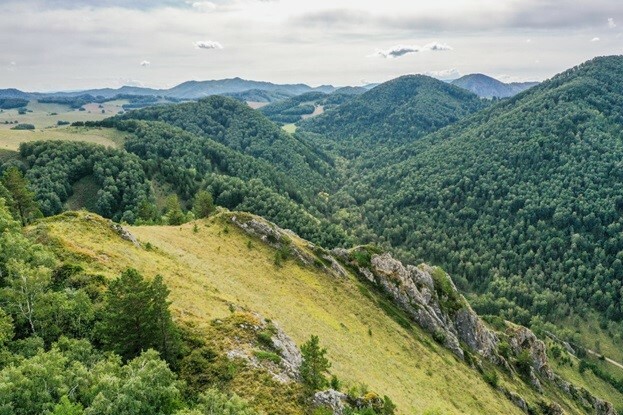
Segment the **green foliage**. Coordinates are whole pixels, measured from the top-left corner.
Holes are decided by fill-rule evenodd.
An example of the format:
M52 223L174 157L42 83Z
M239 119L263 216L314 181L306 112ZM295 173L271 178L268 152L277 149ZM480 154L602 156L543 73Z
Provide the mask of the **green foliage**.
M529 376L532 368L532 357L528 349L523 349L516 357L515 361L515 365L519 373L525 376Z
M176 412L175 415L258 415L258 413L253 409L242 399L235 395L229 396L220 392L215 389L209 389L199 397L199 402L194 409L190 411L186 410Z
M318 336L312 335L310 339L306 343L301 346L301 352L303 360L300 370L302 380L311 391L316 391L320 390L327 385L326 375L331 365L328 359L325 357L327 350L320 347Z
M26 176L30 181L42 211L46 215L59 214L63 209L63 204L72 193L72 185L84 177L92 176L100 187L97 196L95 211L102 216L119 221L134 222L138 211L138 205L141 201L150 199L151 190L140 162L137 157L118 150L92 144L76 142L47 141L24 143L20 146L20 155L26 160L29 167Z
M42 216L38 206L35 200L35 195L30 189L30 185L28 181L16 167L9 167L3 174L0 181L6 191L6 196L8 197L5 201L8 205L15 218L21 222L23 226Z
M207 217L214 212L214 204L212 195L208 191L202 190L195 195L195 199L193 205L193 211L195 218L199 219Z
M170 195L166 201L166 211L167 223L170 225L179 225L183 224L186 220L186 216L182 210L181 204L177 195Z
M258 358L260 360L266 360L276 364L279 364L281 361L281 357L277 354L273 352L265 351L261 350L257 350L253 352L254 356Z
M492 370L488 370L483 372L483 379L494 388L497 388L499 384L499 376L497 372L493 368Z
M14 130L35 130L35 126L32 124L20 123L10 129ZM25 112L26 111L22 112L25 113Z
M58 404L54 408L51 415L80 415L84 414L83 406L78 403L72 403L67 396L63 396Z
M171 317L168 298L169 290L163 283L161 276L156 276L151 282L147 281L134 269L128 269L122 273L119 278L111 282L106 297L103 313L103 319L100 330L104 344L109 349L114 351L126 360L132 359L144 351L150 349L157 350L165 360L171 363L175 363L179 350L179 335Z

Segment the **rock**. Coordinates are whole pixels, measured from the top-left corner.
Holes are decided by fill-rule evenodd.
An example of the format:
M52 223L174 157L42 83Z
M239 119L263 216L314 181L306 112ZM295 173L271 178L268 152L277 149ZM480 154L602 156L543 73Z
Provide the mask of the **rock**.
M348 396L332 389L323 391L316 392L312 399L313 406L317 407L321 407L328 408L332 411L333 415L343 415L345 407L345 402Z
M274 347L279 353L282 359L280 365L289 379L294 380L300 380L300 369L302 362L302 356L299 349L292 339L283 332L280 328L276 327L277 331L275 335L271 338Z
M604 401L600 399L596 398L593 404L593 406L595 410L595 415L617 415L617 413L613 406L610 402Z
M532 366L535 371L549 380L554 380L554 375L548 363L548 359L546 353L546 347L544 343L536 337L536 335L529 329L525 327L513 325L507 331L511 348L515 354L519 354L524 350L528 350L532 359Z
M127 230L120 225L111 221L110 220L110 225L111 229L117 233L122 239L129 241L135 246L138 247L142 247L136 238L136 237Z

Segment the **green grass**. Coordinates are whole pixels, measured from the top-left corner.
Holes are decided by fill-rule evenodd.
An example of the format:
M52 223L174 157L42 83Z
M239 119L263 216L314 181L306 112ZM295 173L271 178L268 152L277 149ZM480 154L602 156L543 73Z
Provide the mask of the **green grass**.
M294 124L287 124L282 126L282 129L291 134L295 133L297 129L297 126Z
M60 127L58 128L50 128L42 130L25 131L5 129L0 129L0 150L17 151L22 142L50 140L81 141L103 145L110 147L121 147L124 140L123 133L114 129L94 128L72 127Z
M247 247L250 237L220 217L177 226L144 226L128 228L143 244L150 243L151 249L138 248L116 235L103 220L85 218L86 213L64 215L39 222L37 235L40 241L45 241L69 262L80 263L89 271L114 277L127 267L134 267L147 276L162 275L171 292L172 305L176 318L189 323L208 334L213 320L226 318L231 314L230 305L259 313L281 328L300 345L313 334L318 335L333 364L332 371L347 387L362 382L378 393L389 395L398 406L400 414L420 414L435 410L448 414L523 413L501 394L490 386L481 375L435 342L416 325L403 324L395 318L403 314L379 299L378 294L368 290L351 274L344 278L338 278L324 273L312 266L306 267L291 259L283 262L279 268L274 265L275 251L258 240L253 240L253 250ZM500 371L499 383L534 403L543 397L516 378L510 378ZM561 403L569 415L584 413L572 402L566 401L563 395ZM293 237L293 244L300 248L307 246L303 240ZM236 391L252 390L253 386L241 383ZM199 232L192 231L196 223ZM251 376L246 382L254 382Z
M97 193L100 187L91 175L85 177L73 184L73 192L66 202L66 209L73 210L86 209L92 211L94 210L97 199Z

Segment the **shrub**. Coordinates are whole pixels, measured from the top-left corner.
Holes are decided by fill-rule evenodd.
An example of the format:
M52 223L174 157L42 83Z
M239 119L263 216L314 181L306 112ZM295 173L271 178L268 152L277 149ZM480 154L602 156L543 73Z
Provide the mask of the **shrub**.
M10 129L14 130L34 130L35 128L36 127L32 124L28 124L22 123L20 124L18 124Z

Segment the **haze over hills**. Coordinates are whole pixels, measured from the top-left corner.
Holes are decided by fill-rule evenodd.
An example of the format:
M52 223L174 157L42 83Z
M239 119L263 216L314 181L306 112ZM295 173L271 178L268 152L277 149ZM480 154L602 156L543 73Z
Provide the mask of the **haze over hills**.
M69 97L83 95L90 95L97 97L112 98L119 95L161 96L178 99L191 100L212 95L234 94L252 90L260 90L272 93L280 93L292 96L312 91L319 91L327 93L331 92L336 88L327 85L314 88L304 84L276 84L269 82L246 80L237 77L229 79L201 81L187 81L168 89L158 89L130 86L124 86L117 89L107 88L65 92L38 93L38 92L26 93L13 89L0 90L0 97L14 97L35 99L42 96L65 96Z
M470 91L483 98L506 98L511 97L523 91L539 84L538 82L520 82L504 83L487 75L481 74L469 74L455 80L451 81L452 84Z

